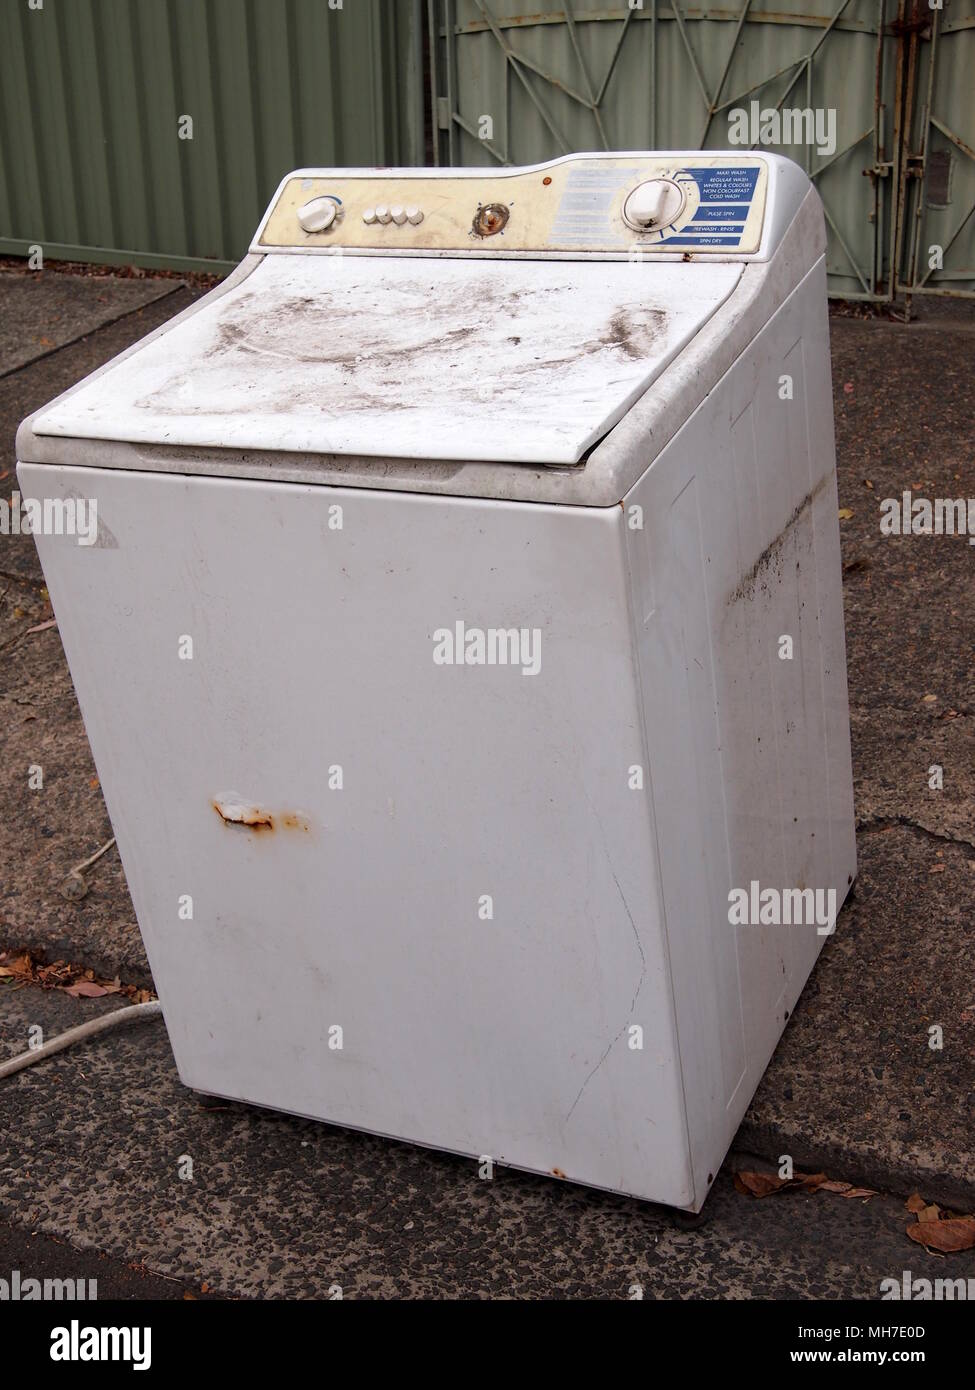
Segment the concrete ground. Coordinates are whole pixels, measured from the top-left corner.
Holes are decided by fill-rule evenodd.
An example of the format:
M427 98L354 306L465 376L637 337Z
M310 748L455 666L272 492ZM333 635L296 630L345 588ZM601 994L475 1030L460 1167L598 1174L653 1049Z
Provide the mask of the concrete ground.
M110 1035L5 1081L0 1123L0 1250L33 1232L38 1262L47 1258L49 1236L91 1256L127 1297L139 1297L139 1279L174 1280L173 1289L247 1296L326 1296L333 1283L358 1296L626 1297L633 1284L649 1297L875 1297L884 1276L973 1277L975 1252L936 1257L907 1240L903 1198L913 1190L962 1212L975 1212L975 655L974 552L963 537L880 537L879 500L913 488L930 497L975 497L972 435L975 310L926 304L920 324L834 313L831 324L841 507L853 513L841 522L860 869L857 882L752 1104L697 1230L663 1210L507 1171L484 1183L463 1160L236 1105L207 1108L179 1083L161 1022ZM0 950L28 948L40 959L67 959L134 986L152 984L125 883L113 851L91 871L89 895L71 903L58 890L67 871L112 835L56 629L30 632L51 615L31 538L2 536L0 558ZM0 305L21 316L21 331L0 333L0 498L14 490L14 433L21 418L192 301L201 288L176 281L73 277L51 272L33 279L0 273ZM788 1153L801 1166L876 1188L884 1194L866 1204L826 1194L745 1198L731 1185L731 1167ZM19 1052L31 1022L50 1034L117 1003L0 983L0 1053ZM27 790L25 768L36 761L48 770L44 797ZM944 790L928 788L931 765L944 768ZM943 1028L943 1048L928 1047L932 1024ZM183 1156L193 1159L192 1180L177 1175Z
M642 1285L645 1298L877 1298L881 1281L910 1269L915 1277L975 1277L975 1251L946 1258L928 1254L904 1235L911 1218L901 1199L883 1195L866 1203L829 1194L786 1194L758 1200L737 1193L726 1170L708 1200L705 1225L690 1228L665 1209L507 1170L481 1181L472 1161L228 1102L211 1109L179 1082L162 1022L142 1023L26 1071L4 1085L0 1165L1 1217L32 1230L55 1233L73 1247L173 1279L182 1288L246 1297L329 1298L337 1285L346 1298L628 1298L633 1285ZM3 994L0 1057L21 1049L28 1026L40 1024L50 1037L78 1018L77 1000L27 987ZM100 999L85 1006L91 1014L107 1007Z

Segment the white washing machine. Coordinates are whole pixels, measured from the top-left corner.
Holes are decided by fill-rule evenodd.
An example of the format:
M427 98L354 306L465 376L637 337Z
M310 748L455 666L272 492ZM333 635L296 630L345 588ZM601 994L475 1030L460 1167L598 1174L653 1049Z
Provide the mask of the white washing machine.
M36 540L182 1080L192 1088L470 1156L694 1210L699 1210L829 930L807 910L800 925L777 925L765 901L843 901L856 869L821 204L800 169L772 154L577 154L528 169L301 170L284 178L241 266L211 294L23 423L17 439L21 492L47 502L53 525ZM80 545L68 523L80 500L97 503L97 542Z

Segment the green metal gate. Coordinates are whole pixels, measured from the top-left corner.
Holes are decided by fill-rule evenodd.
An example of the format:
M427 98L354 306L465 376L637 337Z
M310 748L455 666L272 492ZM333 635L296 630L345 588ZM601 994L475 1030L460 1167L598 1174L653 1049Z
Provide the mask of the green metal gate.
M899 243L895 263L898 268L897 290L907 296L930 293L975 298L975 4L946 4L946 8L933 10L915 1L909 14L902 3L899 18L905 44L905 126L910 136L900 183Z
M679 0L629 0L613 5L600 0L580 0L526 13L522 0L427 0L435 158L445 164L531 163L574 149L729 148L746 125L750 149L765 145L802 163L823 198L829 233L827 264L832 295L886 301L899 292L944 292L971 278L975 167L956 169L958 155L973 155L975 106L971 99L973 19L944 15L975 5L975 0L945 0L945 13L928 9L927 1L867 0L780 0L776 11L759 8L758 0L739 0L735 9L693 7ZM928 270L921 251L940 236L945 250L944 269ZM818 111L826 137L829 112L834 118L831 138L808 140ZM947 202L935 201L945 193L945 161L940 141L950 146Z

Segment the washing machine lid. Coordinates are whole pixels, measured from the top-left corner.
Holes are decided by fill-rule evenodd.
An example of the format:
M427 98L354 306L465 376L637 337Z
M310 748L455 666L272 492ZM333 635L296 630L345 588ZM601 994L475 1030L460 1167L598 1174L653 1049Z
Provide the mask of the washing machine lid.
M239 284L56 402L32 421L34 434L174 446L530 464L574 464L607 433L732 292L744 269L740 263L414 258L270 254Z

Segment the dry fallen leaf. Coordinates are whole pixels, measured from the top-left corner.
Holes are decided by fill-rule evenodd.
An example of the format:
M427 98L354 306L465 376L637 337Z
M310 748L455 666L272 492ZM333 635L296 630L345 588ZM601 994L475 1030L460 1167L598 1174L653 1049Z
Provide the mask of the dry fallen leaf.
M827 1180L825 1173L807 1174L795 1173L792 1178L782 1178L778 1174L744 1171L739 1171L734 1174L734 1182L737 1190L744 1195L760 1198L780 1191L800 1189L811 1192L818 1190Z
M54 617L48 620L27 629L27 635L43 632L56 626L57 621Z
M810 1193L824 1191L850 1199L868 1200L877 1194L874 1190L857 1186L845 1181L829 1179L825 1173L821 1172L811 1174L795 1173L791 1179L782 1178L778 1174L746 1171L740 1171L734 1174L735 1187L741 1194L759 1198L789 1190Z
M917 1223L907 1228L907 1234L910 1239L930 1250L946 1253L950 1253L975 1248L975 1216L964 1216L937 1220L925 1220L919 1219Z
M867 1199L878 1194L874 1190L855 1186L849 1182L833 1180L828 1180L818 1185L818 1190L831 1192L846 1198L852 1198Z
M915 1213L925 1208L927 1204L921 1195L915 1191L907 1200L905 1204L907 1209Z
M755 1197L763 1197L780 1190L789 1184L791 1180L784 1179L775 1174L751 1172L735 1172L734 1177L734 1184L737 1190L744 1195L749 1195Z
M839 519L843 520L852 518L854 516L854 512L852 509L844 507L839 509L838 514Z
M89 980L81 980L70 986L66 986L63 992L73 997L80 997L91 998L100 997L111 992L110 990Z
M926 1222L939 1220L941 1215L941 1209L935 1204L929 1204L919 1209L916 1214L918 1222Z
M147 990L138 988L134 985L123 984L117 975L113 980L96 978L95 971L61 959L48 963L35 961L28 951L15 957L9 952L0 952L0 978L14 988L34 985L46 990L59 990L78 998L94 998L116 994L125 995L132 1003L147 1002L156 997Z

